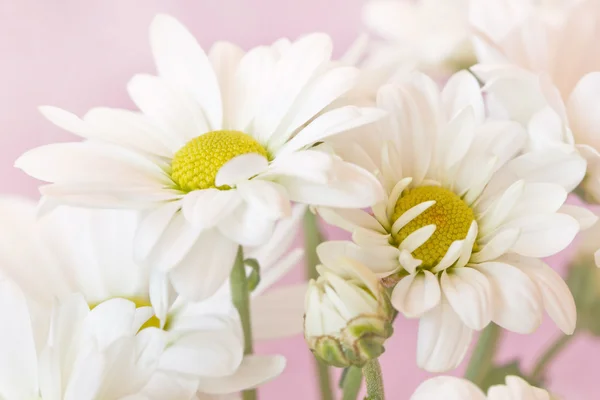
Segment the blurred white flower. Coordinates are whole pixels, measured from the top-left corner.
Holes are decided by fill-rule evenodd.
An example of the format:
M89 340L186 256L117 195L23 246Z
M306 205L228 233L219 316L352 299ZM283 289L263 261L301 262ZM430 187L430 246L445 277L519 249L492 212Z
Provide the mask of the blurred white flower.
M55 124L84 138L82 142L52 144L31 150L17 159L16 166L35 178L52 183L39 190L54 203L111 208L148 209L136 237L137 258L145 260L164 271L176 270L177 287L197 301L212 295L227 278L239 244L247 246L261 245L271 236L275 221L291 215L290 201L318 205L355 208L368 206L380 200L382 195L376 181L365 170L312 147L325 138L378 119L382 116L381 110L347 105L322 111L353 87L358 71L352 67L337 67L331 63L332 42L325 34L311 34L292 42L282 39L269 46L256 47L246 53L231 43L216 43L207 55L188 31L173 18L159 14L151 24L150 37L159 76L137 75L128 84L129 95L143 113L96 107L82 118L56 108L44 107L42 113ZM213 252L220 255L198 263L195 255ZM203 285L198 276L211 277L214 285ZM193 262L198 271L188 266Z
M508 121L485 120L484 103L479 85L472 75L464 71L453 76L441 92L435 83L425 75L417 74L403 85L382 87L377 104L390 113L389 117L379 122L378 129L357 131L343 140L332 140L331 145L345 159L356 163L373 172L386 190L387 200L372 207L373 216L361 210L319 209L324 220L351 232L354 242L329 242L324 244L330 254L344 255L358 260L373 270L391 287L395 285L391 298L393 306L409 318L420 318L417 365L431 371L443 371L454 368L460 363L470 343L473 330L481 330L492 321L509 330L520 333L531 333L540 325L544 308L564 332L572 333L575 327L576 311L572 296L562 278L540 259L562 251L573 240L582 223L597 219L583 208L563 205L568 195L564 186L575 186L582 178L585 162L566 162L550 153L527 153L520 155L526 141L526 133L519 123Z
M587 175L583 187L590 200L600 202L600 120L597 116L600 102L600 56L596 50L596 39L600 33L600 3L595 0L534 1L530 0L473 0L471 10L471 21L480 33L474 37L478 59L483 65L474 66L473 71L486 83L485 90L489 95L492 113L497 116L501 115L518 120L529 127L532 148L556 147L565 144L575 146L588 163Z
M145 390L152 399L160 399L167 394L178 399L189 397L198 390L206 395L233 393L256 386L279 375L286 364L282 356L243 356L243 336L237 312L231 303L228 283L222 285L214 296L199 302L188 302L182 297L177 297L165 274L149 272L149 267L133 260L133 240L140 221L138 211L83 209L60 206L38 220L34 203L27 200L5 197L0 200L0 275L8 276L22 287L36 315L44 315L55 297L64 298L79 292L91 307L112 298L125 298L151 311L144 328L159 328L168 344L160 359L159 370ZM257 259L261 266L261 281L253 293L252 307L255 338L261 339L293 335L302 333L303 302L306 285L296 285L268 291L269 287L291 269L303 255L300 249L289 251L305 207L297 206L292 209L292 218L279 221L271 239L261 247L246 249L246 257ZM212 252L193 256L198 264L220 254ZM211 285L212 276L198 276L202 284Z
M422 383L411 397L410 400L515 400L550 400L550 396L545 390L530 386L527 382L520 378L515 376L510 376L506 377L506 384L493 386L488 391L487 396L475 385L470 381L456 377L440 376L428 380Z
M327 253L327 247L323 244L316 249L323 264L316 267L320 275L317 280L311 280L306 296L304 333L306 341L314 354L328 364L340 367L346 367L352 365L362 366L369 360L379 357L384 351L384 341L392 335L391 323L393 312L386 290L380 283L376 275L367 268L354 260L346 258L337 258Z
M154 376L165 343L163 335L156 329L148 329L138 332L141 326L152 314L151 308L136 308L135 304L124 299L112 299L100 304L91 311L82 296L75 294L54 303L49 332L44 325L38 326L30 315L25 297L15 284L7 280L0 280L0 310L6 323L0 333L0 392L5 399L91 400L117 400L141 395L144 387ZM162 399L181 400L168 395ZM35 338L43 338L37 344Z
M363 11L363 20L366 26L384 40L374 41L364 66L368 68L380 67L393 69L410 65L441 75L446 75L453 71L473 64L474 58L469 38L468 11L468 0L370 0L365 5Z

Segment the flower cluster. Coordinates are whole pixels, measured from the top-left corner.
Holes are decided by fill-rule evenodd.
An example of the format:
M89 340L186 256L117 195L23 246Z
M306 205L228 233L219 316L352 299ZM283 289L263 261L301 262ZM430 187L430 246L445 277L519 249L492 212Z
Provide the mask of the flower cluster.
M233 398L255 399L257 387L281 374L287 364L283 356L253 354L254 341L303 334L319 363L346 369L343 376L344 397L365 376L369 399L384 400L378 360L402 318L419 320L416 365L430 372L448 372L464 361L475 331L502 329L522 334L534 333L546 312L561 331L570 336L578 329L598 332L595 310L600 297L589 258L600 246L594 239L567 283L543 259L563 251L581 231L595 225L597 218L589 209L566 202L572 190L590 202L600 202L600 118L600 59L590 50L600 30L598 1L552 2L496 0L402 2L398 0L371 0L364 8L364 21L382 40L360 41L340 60L332 60L332 40L320 32L243 51L232 43L218 42L206 53L187 29L171 16L158 15L150 26L150 41L158 75L134 75L126 90L138 109L94 108L81 117L55 107L41 107L42 114L56 125L80 137L76 141L50 144L29 150L14 165L43 183L39 203L5 195L0 201L0 309L9 317L0 342L0 397L10 399L114 399L181 400ZM505 386L486 381L500 370L490 360L468 379L438 377L422 383L411 400L474 399L549 400L550 394L529 384L543 384L543 364L530 375L507 376ZM304 252L292 246L302 218L312 222L317 217L349 233L350 240L324 241L316 230L305 232L310 282L271 287L300 261ZM577 309L586 319L577 321Z

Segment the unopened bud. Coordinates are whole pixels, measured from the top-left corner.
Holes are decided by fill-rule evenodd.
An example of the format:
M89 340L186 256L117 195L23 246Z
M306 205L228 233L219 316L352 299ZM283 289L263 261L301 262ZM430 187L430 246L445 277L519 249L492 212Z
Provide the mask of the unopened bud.
M362 366L369 360L379 357L384 351L384 342L393 332L391 321L393 312L387 292L378 279L368 268L351 259L340 259L335 265L317 266L320 278L311 281L306 295L305 324L305 338L313 353L327 364L339 367L346 367L351 365Z

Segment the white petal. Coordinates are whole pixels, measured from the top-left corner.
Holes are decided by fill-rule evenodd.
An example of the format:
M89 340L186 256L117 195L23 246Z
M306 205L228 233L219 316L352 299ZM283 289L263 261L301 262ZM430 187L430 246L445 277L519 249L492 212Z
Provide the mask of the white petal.
M474 384L468 380L455 377L445 376L438 376L427 380L419 385L419 386L409 400L486 400L485 394Z
M406 211L396 220L392 226L391 233L396 234L405 226L411 221L417 217L428 209L436 203L436 201L432 200L430 201L426 201L415 206Z
M210 188L212 189L196 190L189 193L182 199L182 211L187 221L200 230L208 229L214 227L231 214L243 202L240 193L236 190L222 190Z
M446 109L447 117L450 119L457 115L458 112L469 106L472 107L476 121L482 121L484 117L484 105L482 93L480 86L475 77L470 72L463 70L453 75L446 84L442 93L442 99Z
M274 220L284 218L291 216L291 205L284 187L276 183L258 179L255 179L238 185L237 189L241 198L253 208L269 218Z
M547 257L557 253L567 247L573 240L579 229L579 223L572 217L565 214L534 214L515 219L504 226L508 228L516 228L520 229L520 235L516 243L512 246L511 250L521 255L533 257Z
M81 119L74 114L56 107L50 106L42 106L38 109L44 117L57 126L70 132L86 138L90 135L90 129Z
M261 210L254 207L247 203L244 203L228 216L220 221L218 228L221 233L235 242L245 246L258 246L264 244L272 235L275 220L266 215L262 214Z
M353 106L347 106L324 113L312 121L282 147L276 151L276 156L281 157L304 148L333 135L364 125L371 123L381 118L385 115L383 111L375 108L361 108Z
M278 129L284 129L288 132L294 131L311 119L340 96L347 92L355 85L359 72L355 67L340 67L331 69L313 81L309 85L304 91L302 98L294 105L294 118L287 126Z
M4 280L0 282L0 309L5 319L11 322L0 332L0 384L2 395L12 399L33 399L38 397L38 383L37 358L32 325L25 298L19 288L11 282Z
M569 288L561 277L551 268L540 260L532 259L519 264L518 267L528 275L533 282L535 282L541 293L546 311L561 330L567 334L572 334L576 326L576 311L575 302Z
M418 318L439 304L441 296L440 286L435 275L425 269L424 271L410 275L404 278L397 284L392 293L391 300L393 306L408 318Z
M456 368L465 356L472 338L472 330L462 323L458 315L454 312L449 304L443 300L438 306L420 318L417 348L417 363L419 367L431 372L443 372Z
M568 215L576 219L580 226L580 230L585 230L590 228L595 225L598 220L598 216L588 209L584 207L577 206L565 204L559 209L559 213Z
M461 256L465 247L469 248L465 244L465 240L460 240L458 241L454 241L448 248L445 254L440 261L431 271L435 273L440 272L448 268L454 264Z
M206 115L211 130L218 130L221 126L223 117L221 95L216 75L206 55L196 40L185 27L172 17L160 13L155 17L150 28L150 40L153 53L159 74L163 77L190 91Z
M37 179L50 182L88 184L93 183L106 183L118 185L143 185L150 188L159 188L172 184L171 180L160 167L148 159L136 153L111 144L103 144L96 142L79 142L75 143L60 143L42 146L31 150L22 155L15 163L16 167Z
M176 292L188 300L198 301L203 300L213 295L226 281L232 268L237 252L237 244L226 238L213 229L202 234L187 254L170 273L171 281Z
M199 385L199 390L202 392L216 394L234 393L254 388L275 378L281 374L285 368L286 362L284 356L270 356L250 355L245 357L237 370L232 375L209 379L202 379Z
M413 232L405 238L402 242L399 247L400 250L405 250L411 253L422 245L429 240L436 230L436 225L432 224L420 228Z
M134 76L129 82L127 86L128 93L134 102L144 114L169 135L175 137L182 146L190 140L207 132L211 131L200 107L188 93L174 86L169 82L159 77L139 74Z
M420 260L413 257L411 253L406 250L401 250L398 259L401 267L405 269L409 274L416 274L416 268L420 266L423 262Z
M174 216L181 206L178 202L167 203L144 215L139 226L134 239L134 252L136 260L145 260L148 256L170 223Z
M235 157L224 164L217 173L215 180L215 185L218 187L225 185L234 186L255 176L266 170L268 167L268 160L262 155L255 153L248 153Z
M353 232L355 229L360 228L367 229L371 231L386 234L385 230L373 216L362 210L356 209L341 209L319 208L318 213L328 224L336 226L349 232Z
M493 260L506 253L514 244L517 240L520 234L520 230L515 228L511 229L504 229L497 233L483 246L479 252L472 254L471 261L477 263Z
M87 112L83 119L91 131L87 137L91 139L99 139L133 149L142 151L167 158L171 158L175 152L186 144L179 138L161 129L150 121L146 116L140 113L122 109L100 108L95 108Z
M353 243L348 241L327 241L317 246L317 253L321 262L328 267L336 264L340 258L348 258L356 260L365 265L374 272L387 275L395 270L400 266L398 261L399 253L398 249L391 246L366 248L361 248Z
M282 177L276 180L287 189L291 200L317 206L347 208L363 208L371 206L383 200L384 194L380 183L372 174L357 166L335 159L332 168L333 178L323 185L298 178Z
M302 334L304 325L304 302L307 290L307 283L291 285L276 288L253 298L251 302L251 308L253 331L254 340L267 340L292 336Z
M332 50L332 43L330 38L323 34L309 34L296 41L284 52L275 67L268 83L269 89L262 103L258 106L254 123L255 132L260 132L260 140L272 143L272 139L277 139L283 144L289 136L273 137L278 127L290 111L295 101L302 92L306 85L330 59ZM293 132L285 132L289 135Z
M535 331L542 321L542 299L539 290L527 275L514 266L501 262L486 262L474 267L487 277L492 287L493 309L493 321L504 328L514 332L525 334Z
M443 271L441 278L441 286L445 296L454 310L468 327L475 330L480 330L487 326L490 322L492 317L492 306L491 289L488 280L484 275L472 268L465 267L453 269L451 272Z
M243 353L243 344L241 338L237 334L233 319L230 323L227 318L215 317L197 316L195 329L182 333L179 338L166 349L160 360L160 370L205 377L216 378L235 373L242 361Z

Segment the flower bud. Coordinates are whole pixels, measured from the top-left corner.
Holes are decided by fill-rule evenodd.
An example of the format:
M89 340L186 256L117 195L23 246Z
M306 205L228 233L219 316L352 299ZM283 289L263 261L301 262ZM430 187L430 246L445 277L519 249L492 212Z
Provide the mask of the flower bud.
M318 266L319 278L310 282L306 297L305 310L305 338L313 353L327 364L339 367L356 366L363 366L366 362L379 356L384 352L384 341L392 335L392 320L393 312L388 295L376 276L366 267L351 259L340 259L334 265Z

